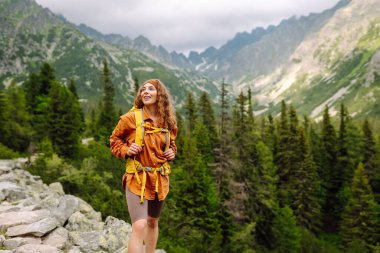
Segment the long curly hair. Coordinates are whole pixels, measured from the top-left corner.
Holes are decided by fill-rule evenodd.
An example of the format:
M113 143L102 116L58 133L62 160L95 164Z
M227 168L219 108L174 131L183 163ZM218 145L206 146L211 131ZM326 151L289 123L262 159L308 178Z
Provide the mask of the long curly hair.
M163 83L158 79L150 79L145 81L138 91L135 98L134 103L135 107L141 109L144 105L141 96L141 87L147 83L154 85L157 90L157 115L158 125L163 126L169 130L176 129L177 125L176 118L172 102L171 101L171 97L167 89Z

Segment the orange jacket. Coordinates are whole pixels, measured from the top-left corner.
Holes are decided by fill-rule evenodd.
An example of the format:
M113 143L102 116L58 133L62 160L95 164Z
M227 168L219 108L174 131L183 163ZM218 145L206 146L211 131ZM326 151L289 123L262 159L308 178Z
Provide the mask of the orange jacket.
M134 113L132 112L128 112L120 117L120 119L110 138L110 143L111 151L116 157L125 159L130 145L134 142L135 138L136 123ZM163 157L164 148L166 144L165 134L160 132L152 134L144 134L144 140L143 151L138 154L135 158L145 167L159 167L166 162L166 158ZM165 176L158 173L158 198L161 202L165 198L169 190L169 176ZM155 200L155 185L156 179L154 173L148 173L147 177L145 193L145 199L151 200ZM130 191L139 196L141 191L141 186L137 181L132 179L136 176L133 174L126 174L125 179L126 181L122 183L127 186ZM175 153L176 151L175 139L177 134L177 129L172 129L170 132L170 144L169 148L172 148ZM146 124L153 124L153 120L149 118L147 113L143 107L143 119ZM139 173L140 178L142 181L142 173Z

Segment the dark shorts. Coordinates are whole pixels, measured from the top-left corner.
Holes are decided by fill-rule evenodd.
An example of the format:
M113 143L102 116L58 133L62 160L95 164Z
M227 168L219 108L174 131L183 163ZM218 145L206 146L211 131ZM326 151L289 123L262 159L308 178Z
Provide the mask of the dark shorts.
M154 218L159 218L163 205L164 201L160 201L159 202L158 197L156 192L155 199L156 200L146 200L145 199L143 203L140 203L140 196L137 195L129 191L128 187L126 187L126 199L128 207L128 209L131 219L132 223L133 223L138 220L143 219L147 219L148 216Z

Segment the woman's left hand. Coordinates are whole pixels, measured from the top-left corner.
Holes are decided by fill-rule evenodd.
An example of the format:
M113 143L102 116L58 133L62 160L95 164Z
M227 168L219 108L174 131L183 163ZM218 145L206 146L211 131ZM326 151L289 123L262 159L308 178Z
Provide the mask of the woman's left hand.
M166 159L170 161L174 160L175 156L175 153L171 148L167 150L163 153L163 155Z

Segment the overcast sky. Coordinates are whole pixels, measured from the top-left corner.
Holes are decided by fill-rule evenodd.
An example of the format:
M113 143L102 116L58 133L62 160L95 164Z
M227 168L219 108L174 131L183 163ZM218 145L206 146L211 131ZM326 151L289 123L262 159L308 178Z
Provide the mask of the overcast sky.
M83 23L105 34L112 33L121 34L133 39L140 35L147 37L153 45L161 45L170 51L182 52L186 54L191 50L201 51L210 46L220 47L235 36L239 32L250 32L255 28L260 26L265 28L271 24L276 25L282 20L294 16L307 15L312 12L317 13L334 6L339 0L56 0L55 0L35 0L41 5L48 8L55 13L62 14L68 20L76 24Z

